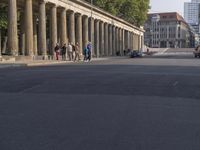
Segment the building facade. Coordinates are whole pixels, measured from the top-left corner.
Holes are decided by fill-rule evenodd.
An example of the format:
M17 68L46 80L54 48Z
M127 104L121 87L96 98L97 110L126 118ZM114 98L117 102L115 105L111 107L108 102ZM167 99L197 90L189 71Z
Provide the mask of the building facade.
M185 2L184 5L184 18L189 25L193 28L196 34L198 34L199 38L200 36L200 0L193 0L190 2Z
M82 53L82 49L86 46L89 41L91 41L93 48L93 57L114 56L118 50L122 55L123 49L141 49L143 46L143 36L144 30L133 25L100 9L81 0L0 0L0 7L6 8L6 11L8 15L8 23L7 34L1 36L7 37L7 47L3 53L13 56L28 56L32 58L36 56L40 56L44 59L54 54L54 47L58 42L61 46L69 42L73 44L79 43L80 47L80 53ZM0 51L3 50L1 46Z
M191 45L191 37L192 37L190 29L188 25L184 20L182 16L175 12L170 12L172 13L158 13L150 14L148 15L148 19L145 24L144 27L145 31L146 31L144 36L145 40L145 45L156 48L171 48L169 47L178 48L183 48L190 47Z

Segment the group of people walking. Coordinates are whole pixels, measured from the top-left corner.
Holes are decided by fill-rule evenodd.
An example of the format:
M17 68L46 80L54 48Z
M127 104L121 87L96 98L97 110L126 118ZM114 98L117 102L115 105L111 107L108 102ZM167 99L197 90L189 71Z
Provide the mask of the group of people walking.
M68 59L70 61L79 61L81 60L80 53L80 48L79 43L76 43L76 45L74 45L70 43L69 42L67 46L65 43L62 47L57 44L56 45L54 49L55 53L56 60L60 60L60 56L63 61L66 61ZM90 42L89 42L86 47L85 47L83 52L84 58L83 60L86 61L91 61L91 54L92 46Z

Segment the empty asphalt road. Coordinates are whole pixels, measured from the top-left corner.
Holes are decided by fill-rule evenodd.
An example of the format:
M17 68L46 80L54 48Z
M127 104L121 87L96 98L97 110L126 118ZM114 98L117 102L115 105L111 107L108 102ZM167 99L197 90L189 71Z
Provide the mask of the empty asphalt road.
M88 63L81 63L40 67L5 68L0 70L0 149L3 150L199 150L200 146L200 72L200 59L194 59L189 56L180 57L160 58L157 56L138 59L116 58Z

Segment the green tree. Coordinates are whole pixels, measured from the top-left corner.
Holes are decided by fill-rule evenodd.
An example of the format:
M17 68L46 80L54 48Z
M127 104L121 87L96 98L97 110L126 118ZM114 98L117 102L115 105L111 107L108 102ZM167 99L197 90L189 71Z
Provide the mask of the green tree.
M8 24L7 19L7 17L6 8L0 8L0 29L6 29Z
M129 22L138 26L142 25L145 21L147 17L147 13L149 8L149 0L94 0L94 5L95 5L109 12L114 15L124 19ZM85 0L89 2L91 1L89 0Z

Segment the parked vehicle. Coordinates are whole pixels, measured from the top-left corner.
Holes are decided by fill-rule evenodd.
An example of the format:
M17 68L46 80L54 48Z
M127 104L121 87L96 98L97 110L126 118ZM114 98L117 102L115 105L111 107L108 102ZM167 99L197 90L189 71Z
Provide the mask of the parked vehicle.
M199 45L194 49L196 50L192 53L194 53L194 57L196 58L199 57L200 59L200 45Z
M142 57L142 52L135 50L134 50L130 52L130 56L131 58Z

